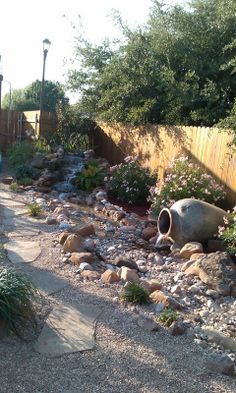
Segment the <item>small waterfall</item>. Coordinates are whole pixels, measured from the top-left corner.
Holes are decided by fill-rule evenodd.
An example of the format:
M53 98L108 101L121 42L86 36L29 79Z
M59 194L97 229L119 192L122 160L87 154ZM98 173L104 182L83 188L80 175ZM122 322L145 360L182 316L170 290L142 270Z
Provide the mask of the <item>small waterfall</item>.
M74 183L73 185L73 179L74 181L76 177L84 168L84 159L81 155L77 154L68 154L64 156L64 168L63 166L64 181L58 183L53 187L60 193L62 193L66 195L69 194L76 192L76 187Z

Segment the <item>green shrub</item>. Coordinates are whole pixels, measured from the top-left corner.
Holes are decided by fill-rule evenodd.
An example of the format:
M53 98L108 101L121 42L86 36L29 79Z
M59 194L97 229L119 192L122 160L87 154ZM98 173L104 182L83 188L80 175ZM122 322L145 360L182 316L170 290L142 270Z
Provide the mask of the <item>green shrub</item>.
M156 184L157 179L157 175L152 175L148 169L142 167L137 160L134 160L130 157L126 157L126 162L116 166L112 170L112 175L108 179L106 185L108 190L111 195L117 197L117 199L123 202L131 203L140 202L145 202L148 197L150 188Z
M51 149L49 143L46 138L40 137L42 138L40 138L34 143L34 147L35 151L43 153L47 153L51 152Z
M14 172L17 179L28 178L34 179L35 180L39 177L40 173L40 170L31 166L27 164L22 164L16 168Z
M18 167L23 165L32 159L34 154L34 147L30 144L26 142L22 142L24 143L17 144L11 147L8 152L10 168L15 169Z
M100 168L98 163L96 161L92 161L87 164L86 165L84 169L77 177L75 181L76 184L79 188L88 192L92 191L95 188L102 185L104 182L104 173L103 169Z
M26 328L30 322L32 326L36 327L35 308L35 302L39 299L37 291L31 283L22 275L17 272L12 268L8 267L0 267L0 319L4 324L7 330L21 336L22 329Z
M163 310L160 315L159 318L159 319L163 324L164 326L168 327L172 326L170 325L177 320L177 312L171 309L167 309Z
M17 192L19 189L18 183L16 182L12 182L9 187L12 192Z
M151 210L153 215L158 215L160 211L163 207L170 207L175 202L181 199L188 198L196 198L213 204L217 204L225 199L225 192L222 186L221 186L214 180L212 176L208 174L201 168L195 165L186 157L181 157L172 161L163 181L158 184L156 188L151 190L151 196L150 198L152 203Z
M230 254L235 257L236 255L236 206L235 206L232 212L225 217L224 220L224 225L220 227L219 228L219 238L222 239L226 249L229 253Z
M42 212L42 209L40 205L36 203L31 203L33 204L28 205L28 211L29 215L36 217L37 216Z
M25 177L19 180L19 184L25 186L29 186L33 184L33 182L32 178L28 177Z
M149 301L149 295L148 291L144 288L138 283L132 282L130 282L124 289L121 295L121 297L123 300L137 304L147 304Z

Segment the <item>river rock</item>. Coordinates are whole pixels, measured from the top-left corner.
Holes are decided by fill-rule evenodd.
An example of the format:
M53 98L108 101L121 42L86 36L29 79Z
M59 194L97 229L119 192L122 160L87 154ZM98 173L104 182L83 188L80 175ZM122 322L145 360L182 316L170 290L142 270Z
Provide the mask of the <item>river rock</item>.
M45 220L45 223L48 225L53 225L57 223L56 218L51 216L47 216Z
M59 242L62 246L63 245L70 234L67 232L62 232L59 237Z
M77 225L74 227L73 227L71 231L76 234L80 236L85 237L96 234L95 233L95 229L93 225L92 224L88 224L88 225L81 226Z
M89 252L73 252L70 258L70 260L73 264L78 265L80 265L82 263L86 263L90 264L94 262L96 258L95 258L94 254L93 254Z
M142 316L140 316L137 320L137 322L138 326L145 330L150 331L157 331L161 328L160 327L157 322L156 323L153 319Z
M204 253L195 253L190 256L190 261L195 261L201 258L207 254Z
M120 278L116 272L110 269L107 270L102 274L101 279L104 283L112 283L120 281Z
M127 268L129 267L122 266L119 272L119 275L121 279L127 282L139 282L140 280L138 275L136 271L133 269Z
M53 213L55 215L59 216L61 215L65 217L69 217L69 213L67 209L64 207L56 207Z
M160 303L164 304L165 307L169 307L175 309L181 309L183 308L181 304L172 296L167 292L165 291L155 290L150 296L151 300L155 303Z
M189 259L191 256L192 255L196 253L202 253L203 251L203 247L201 243L197 242L189 242L185 244L180 251L180 256L183 258Z
M217 252L215 253L207 254L199 260L193 263L190 267L186 269L185 274L190 275L196 275L206 284L223 296L236 296L236 267L229 255L225 252Z
M220 354L214 353L208 359L206 364L207 368L214 372L218 372L222 374L231 375L235 374L234 373L234 363L230 358L229 356Z
M72 234L68 236L64 244L63 245L63 250L66 252L82 252L84 251L83 240L81 237L73 234Z
M150 223L148 227L147 225L147 227L143 229L142 234L142 238L147 241L156 236L158 229L157 231L157 227L153 226Z
M138 270L138 266L135 261L123 258L124 257L117 257L113 260L111 260L108 262L118 267L123 267L123 266L127 267L131 269L135 269Z
M92 281L99 280L101 276L100 273L99 273L95 271L85 270L83 271L82 271L80 275L84 278L90 281Z

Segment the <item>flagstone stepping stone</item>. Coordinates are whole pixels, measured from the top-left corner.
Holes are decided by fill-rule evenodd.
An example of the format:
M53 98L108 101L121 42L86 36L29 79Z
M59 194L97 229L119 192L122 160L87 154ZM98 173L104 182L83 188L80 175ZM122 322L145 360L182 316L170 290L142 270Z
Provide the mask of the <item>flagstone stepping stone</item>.
M96 320L101 311L96 306L78 304L74 307L60 304L54 307L45 324L38 339L34 345L34 349L41 354L51 357L61 356L65 354L94 349L95 344L94 333Z
M36 267L32 266L26 265L26 267L22 269L24 273L28 278L40 292L42 292L47 295L50 295L56 293L60 291L69 285L67 281L60 277L55 276L54 274L49 271L37 269Z
M3 217L6 218L14 218L15 216L26 215L28 213L28 209L23 205L21 205L21 206L14 210L12 209L4 208L3 213Z
M32 262L38 258L41 252L41 249L38 242L34 241L12 240L11 240L3 246L6 248L8 258L12 263L31 262Z

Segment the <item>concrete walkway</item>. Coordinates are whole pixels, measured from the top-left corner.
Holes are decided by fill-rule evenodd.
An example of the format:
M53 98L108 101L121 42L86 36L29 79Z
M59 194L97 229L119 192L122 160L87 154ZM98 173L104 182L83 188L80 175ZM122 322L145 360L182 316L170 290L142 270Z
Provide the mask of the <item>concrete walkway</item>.
M67 281L46 270L39 269L31 264L39 257L42 251L37 236L40 232L35 228L37 221L27 215L27 207L22 200L12 200L17 196L3 189L2 185L0 185L0 231L7 237L7 241L4 245L10 265L12 265L26 275L33 283L40 292L45 296L55 293L62 290L68 285ZM95 345L94 335L95 323L100 311L98 308L81 304L72 305L60 304L53 308L33 348L40 353L52 357L75 352L89 350L93 349ZM25 240L25 237L33 237L33 240Z

